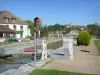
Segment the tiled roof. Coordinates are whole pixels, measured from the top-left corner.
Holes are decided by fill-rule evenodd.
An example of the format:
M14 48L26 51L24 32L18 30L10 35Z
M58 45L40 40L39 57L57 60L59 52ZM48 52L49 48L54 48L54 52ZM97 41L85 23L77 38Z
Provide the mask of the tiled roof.
M0 11L0 24L26 24L23 20L13 14L8 11ZM7 23L4 19L4 18L8 18L9 19ZM14 23L12 19L15 19L15 21Z
M12 33L15 32L15 31L3 25L0 25L0 32L3 32L8 33L6 32L10 33L8 32Z

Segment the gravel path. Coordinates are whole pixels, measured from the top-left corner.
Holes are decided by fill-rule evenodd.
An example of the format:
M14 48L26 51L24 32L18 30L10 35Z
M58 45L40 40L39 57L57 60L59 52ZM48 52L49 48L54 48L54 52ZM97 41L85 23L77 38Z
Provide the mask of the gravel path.
M100 74L100 56L98 56L97 50L93 41L94 40L91 40L91 44L90 45L86 47L87 46L74 46L74 60L70 60L60 59L56 59L50 63L42 67L42 69L53 69L66 71L77 72L85 73L96 74ZM58 49L57 52L59 53L63 53L63 50L62 49ZM83 52L80 50L86 50L91 52Z

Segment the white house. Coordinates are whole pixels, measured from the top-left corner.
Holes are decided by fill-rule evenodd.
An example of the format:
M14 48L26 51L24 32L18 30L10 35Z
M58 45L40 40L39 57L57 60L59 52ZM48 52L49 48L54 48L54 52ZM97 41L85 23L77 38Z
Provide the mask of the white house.
M4 30L0 32L0 37L15 37L15 38L25 38L26 36L30 36L30 30L28 29L28 25L24 21L18 17L14 15L8 11L0 11L0 27L1 29L4 28ZM9 31L12 30L13 32L10 33L7 33L8 31L6 30L6 28L9 30ZM3 25L4 27L2 27ZM6 27L5 27L6 26ZM2 28L1 27L2 27Z

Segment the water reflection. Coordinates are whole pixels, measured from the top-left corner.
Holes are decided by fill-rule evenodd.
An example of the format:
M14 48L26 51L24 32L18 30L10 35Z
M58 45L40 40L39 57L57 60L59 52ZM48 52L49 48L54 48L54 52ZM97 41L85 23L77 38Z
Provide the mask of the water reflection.
M4 72L10 69L17 69L23 64L28 63L26 62L31 62L35 59L18 59L14 61L14 64L0 64L0 73ZM39 59L36 60L39 61Z
M0 73L1 73L10 69L17 69L22 65L20 64L3 64L5 65L0 65Z

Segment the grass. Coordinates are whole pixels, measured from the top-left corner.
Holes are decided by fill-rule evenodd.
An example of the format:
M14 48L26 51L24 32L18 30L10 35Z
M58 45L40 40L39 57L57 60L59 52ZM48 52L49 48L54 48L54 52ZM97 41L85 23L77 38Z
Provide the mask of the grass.
M21 42L30 42L32 40L28 40L25 39L21 40Z
M6 60L0 59L0 64L13 64L13 60Z
M17 42L0 42L0 45L6 45L15 43Z
M94 41L98 51L99 56L100 54L100 40L96 40Z
M64 71L52 70L41 69L37 69L33 71L28 75L95 75L93 74L89 74L81 73L69 72Z

